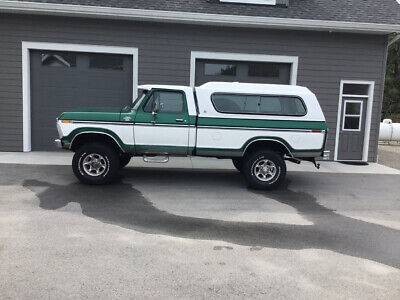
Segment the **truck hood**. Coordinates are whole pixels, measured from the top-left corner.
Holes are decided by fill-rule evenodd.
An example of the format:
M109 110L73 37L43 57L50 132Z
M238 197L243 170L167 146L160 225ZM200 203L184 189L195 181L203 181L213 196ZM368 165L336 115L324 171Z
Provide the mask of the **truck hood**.
M85 109L71 110L67 112L63 112L58 119L61 120L69 120L90 121L102 121L115 122L120 121L120 116L123 109L109 108L89 108Z

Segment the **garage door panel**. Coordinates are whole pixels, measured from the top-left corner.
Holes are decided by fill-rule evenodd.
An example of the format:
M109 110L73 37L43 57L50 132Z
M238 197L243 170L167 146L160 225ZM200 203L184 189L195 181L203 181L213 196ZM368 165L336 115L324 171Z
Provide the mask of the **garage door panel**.
M74 109L96 107L122 107L131 103L133 83L132 72L133 64L131 56L112 55L104 57L107 65L107 59L118 62L123 62L122 69L116 70L90 67L90 61L93 54L87 53L75 53L71 55L67 52L31 51L31 114L32 150L56 150L53 144L54 139L58 136L55 124L55 120L62 112Z

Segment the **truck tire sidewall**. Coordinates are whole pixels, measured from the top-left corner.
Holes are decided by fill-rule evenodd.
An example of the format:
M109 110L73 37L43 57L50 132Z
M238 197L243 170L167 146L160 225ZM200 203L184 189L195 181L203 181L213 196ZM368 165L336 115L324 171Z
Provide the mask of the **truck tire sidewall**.
M252 188L264 190L269 190L277 188L284 180L286 175L286 165L284 160L278 153L271 151L264 150L266 151L258 151L247 155L244 161L243 168L243 172L247 181ZM259 161L265 159L272 161L276 167L276 172L273 178L267 181L262 181L258 179L254 173L254 167Z
M86 184L99 185L103 184L107 184L113 181L118 173L119 167L119 159L118 155L114 150L107 146L93 143L94 144L88 144L83 146L76 151L73 160L72 165L74 173L78 179L82 182ZM86 173L83 169L83 162L86 156L91 154L98 154L104 157L106 164L106 169L101 175L97 176L91 176Z
M119 158L120 160L120 167L121 169L125 167L127 165L128 165L131 159L131 155L121 154Z
M233 164L236 169L240 172L244 171L243 170L243 158L233 158L232 161Z

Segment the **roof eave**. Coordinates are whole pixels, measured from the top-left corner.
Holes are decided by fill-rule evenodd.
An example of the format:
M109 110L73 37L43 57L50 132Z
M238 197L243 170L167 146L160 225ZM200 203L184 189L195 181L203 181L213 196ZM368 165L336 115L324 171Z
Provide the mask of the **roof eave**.
M400 25L393 24L364 23L320 20L298 19L266 17L243 16L184 12L136 9L108 7L90 6L28 2L18 1L6 1L0 0L0 12L19 13L80 17L145 21L192 24L222 26L283 29L325 31L366 33L377 34L386 34L394 32L400 32Z

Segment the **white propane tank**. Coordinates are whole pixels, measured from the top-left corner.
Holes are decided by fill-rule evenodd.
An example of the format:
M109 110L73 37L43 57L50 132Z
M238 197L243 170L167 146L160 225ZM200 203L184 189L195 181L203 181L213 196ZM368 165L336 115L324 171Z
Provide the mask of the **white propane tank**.
M400 123L393 123L392 126L392 136L391 140L394 141L400 141Z
M385 119L380 123L379 140L382 141L400 141L400 123L392 123L392 119Z

